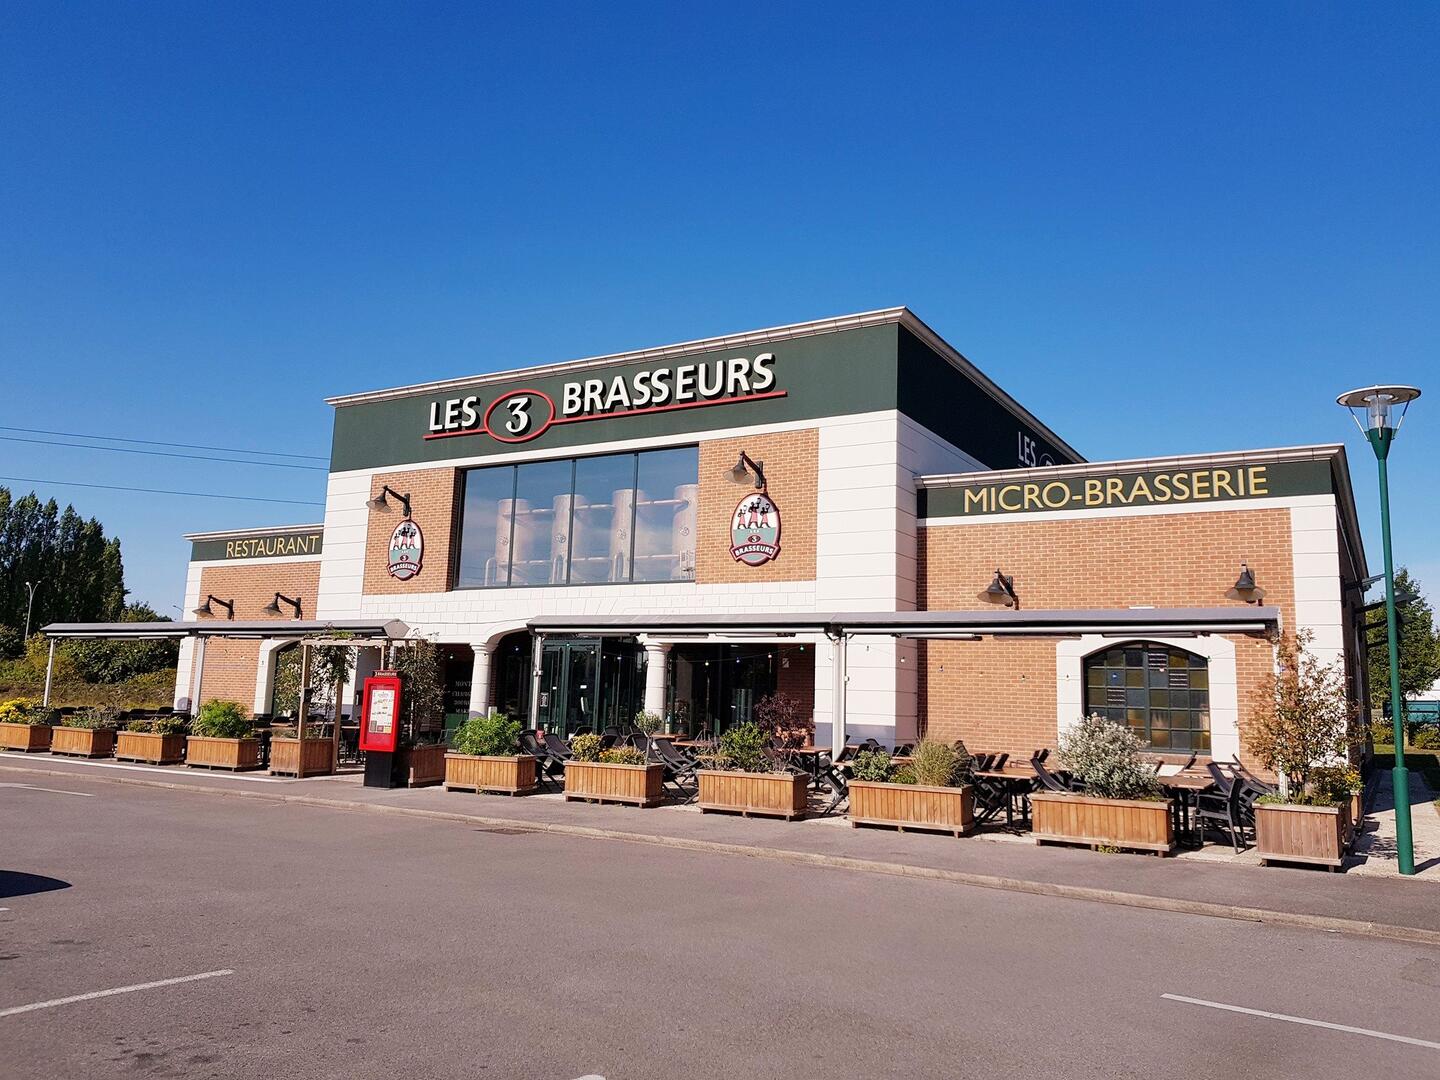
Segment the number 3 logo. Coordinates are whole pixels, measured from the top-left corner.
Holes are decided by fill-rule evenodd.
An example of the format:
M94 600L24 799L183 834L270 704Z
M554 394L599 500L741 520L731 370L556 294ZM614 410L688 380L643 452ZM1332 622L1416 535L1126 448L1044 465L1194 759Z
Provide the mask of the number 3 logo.
M553 399L541 390L525 389L510 392L492 402L486 411L484 419L485 430L498 441L509 443L524 442L539 436L553 423L556 414ZM504 414L503 424L496 411L503 407Z

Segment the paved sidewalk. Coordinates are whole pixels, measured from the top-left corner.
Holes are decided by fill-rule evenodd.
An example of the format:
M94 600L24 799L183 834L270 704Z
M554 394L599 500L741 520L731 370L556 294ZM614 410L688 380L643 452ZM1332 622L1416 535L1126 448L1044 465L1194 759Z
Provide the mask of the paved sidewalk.
M1382 770L1377 773L1378 784L1368 806L1364 829L1356 842L1354 867L1348 872L1361 875L1398 876L1394 804L1391 771ZM1422 772L1411 769L1409 776L1413 848L1417 880L1440 883L1440 810L1435 803L1436 794L1429 789Z
M566 802L558 794L512 798L445 791L437 787L410 790L365 788L358 774L282 781L254 774L220 774L175 767L130 767L111 762L84 762L41 755L0 755L0 782L43 784L68 776L92 780L150 783L232 796L322 802L358 810L407 811L440 815L490 831L503 827L593 829L648 843L733 845L735 854L824 861L865 860L880 872L934 872L990 878L993 887L1081 889L1176 901L1257 909L1306 917L1341 919L1417 928L1440 935L1440 895L1422 879L1328 873L1310 869L1262 868L1246 861L1213 857L1166 859L1033 844L1028 838L986 831L969 838L849 826L843 817L813 818L797 822L701 813L693 807L667 806L651 809Z

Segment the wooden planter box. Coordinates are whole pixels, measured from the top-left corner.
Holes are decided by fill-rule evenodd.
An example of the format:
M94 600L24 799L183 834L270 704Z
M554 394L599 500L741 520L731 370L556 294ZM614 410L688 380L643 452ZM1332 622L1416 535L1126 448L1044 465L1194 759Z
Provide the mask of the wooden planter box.
M659 764L632 765L589 762L566 761L565 767L564 793L567 801L586 800L604 803L622 803L645 807L654 807L663 801L663 766Z
M0 723L0 749L22 752L39 752L48 750L51 744L52 730L51 726L7 723Z
M1297 863L1325 866L1334 871L1341 868L1349 837L1350 807L1348 803L1333 807L1257 803L1255 807L1257 850L1263 866L1272 862Z
M1049 842L1156 852L1164 857L1176 849L1169 801L1122 800L1047 792L1031 794L1032 818L1032 835L1037 844Z
M957 837L968 834L975 828L973 789L968 785L960 787L938 787L852 780L849 785L849 819L855 828L863 824L891 826L902 830L909 829L948 832Z
M459 790L517 795L533 792L536 788L536 759L529 755L497 756L481 756L444 753L444 783L447 791Z
M51 744L52 754L90 758L109 757L114 749L116 733L110 729L87 729L59 726L53 729Z
M254 738L227 738L188 736L186 740L186 766L238 771L259 768L259 740Z
M697 770L699 786L698 803L702 812L727 811L750 815L775 816L790 820L803 817L806 813L810 775L806 773L757 774L724 770Z
M331 774L334 770L334 744L330 738L307 738L303 740L296 738L272 738L270 744L270 759L269 772L273 775L300 776L299 765L303 764L303 773L305 777Z
M406 786L413 787L443 783L446 777L446 747L442 744L436 744L403 748L397 751L397 768L406 778Z
M117 760L141 762L163 765L178 763L183 759L186 736L179 734L163 734L148 732L120 731L117 736L115 755Z
M1352 846L1363 826L1363 793L1351 793L1349 803L1349 816L1347 834L1347 843Z

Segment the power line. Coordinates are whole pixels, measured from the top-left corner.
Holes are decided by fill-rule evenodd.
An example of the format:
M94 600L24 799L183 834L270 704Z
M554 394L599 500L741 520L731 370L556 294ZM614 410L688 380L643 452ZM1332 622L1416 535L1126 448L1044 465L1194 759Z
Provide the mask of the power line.
M329 461L326 456L265 451L256 449L230 448L200 444L189 444L111 436L68 432L0 425L0 430L17 431L32 434L42 434L116 442L172 447L184 449L212 450L228 453L250 454L265 457L278 457L322 461Z
M266 498L171 490L89 483L61 481L5 476L0 476L0 480L17 483L65 486L144 493L254 502L310 506L323 506L324 502Z
M299 470L329 471L322 466L239 459L207 455L188 454L164 451L144 450L127 447L103 446L9 435L0 435L0 440L22 443L118 452L129 454L198 460Z

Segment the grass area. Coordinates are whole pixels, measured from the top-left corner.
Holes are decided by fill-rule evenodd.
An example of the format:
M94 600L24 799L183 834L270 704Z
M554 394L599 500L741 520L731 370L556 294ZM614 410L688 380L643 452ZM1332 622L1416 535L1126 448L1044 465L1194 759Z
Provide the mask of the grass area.
M52 688L51 707L108 705L128 709L153 709L172 705L176 670L168 669L139 676L117 683L87 683L79 679L56 680ZM34 680L0 683L0 701L16 698L40 698L43 693L43 678L38 683Z

